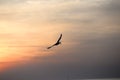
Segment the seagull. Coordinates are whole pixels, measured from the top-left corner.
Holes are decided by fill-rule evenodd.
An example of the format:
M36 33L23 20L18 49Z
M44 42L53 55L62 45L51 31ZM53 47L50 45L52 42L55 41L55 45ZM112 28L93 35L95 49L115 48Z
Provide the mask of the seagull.
M62 43L60 41L62 37L62 34L60 34L60 36L56 43L49 47L46 48L49 49Z

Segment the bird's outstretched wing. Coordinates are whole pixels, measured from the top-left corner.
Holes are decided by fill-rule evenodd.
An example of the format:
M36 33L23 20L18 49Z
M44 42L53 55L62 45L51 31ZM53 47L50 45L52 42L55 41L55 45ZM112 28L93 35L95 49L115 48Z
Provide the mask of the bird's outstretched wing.
M52 46L46 48L49 49L51 48L56 45L52 45Z
M61 40L62 36L62 34L61 34L57 42L59 42Z

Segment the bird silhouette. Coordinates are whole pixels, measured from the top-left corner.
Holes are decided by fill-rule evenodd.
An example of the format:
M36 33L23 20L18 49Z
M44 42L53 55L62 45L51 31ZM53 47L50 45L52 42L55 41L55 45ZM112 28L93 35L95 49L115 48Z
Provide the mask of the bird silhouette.
M62 34L60 34L60 36L56 43L49 47L46 48L49 49L62 43L60 41L62 37Z

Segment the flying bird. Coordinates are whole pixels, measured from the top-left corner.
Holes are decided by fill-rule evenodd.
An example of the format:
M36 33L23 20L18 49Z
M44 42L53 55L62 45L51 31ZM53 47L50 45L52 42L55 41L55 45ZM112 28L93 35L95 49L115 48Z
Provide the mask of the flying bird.
M62 34L60 34L60 36L56 43L49 47L46 48L49 49L62 43L60 41L62 37Z

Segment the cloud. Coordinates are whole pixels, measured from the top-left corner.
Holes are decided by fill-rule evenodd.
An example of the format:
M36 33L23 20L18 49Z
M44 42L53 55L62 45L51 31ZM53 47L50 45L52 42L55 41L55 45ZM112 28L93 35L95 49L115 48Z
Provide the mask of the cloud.
M27 0L10 0L12 1L6 0L0 0L0 4L2 5L9 4L13 4L20 3L25 1Z
M104 5L103 6L101 9L102 9L104 15L108 17L107 18L111 20L111 24L112 23L115 25L120 25L119 22L120 18L119 13L120 15L120 9L119 11L120 5L120 1L118 0L113 0L115 1L112 0L110 1ZM109 0L105 1L107 2Z

